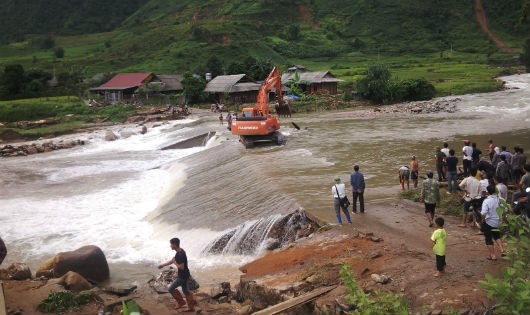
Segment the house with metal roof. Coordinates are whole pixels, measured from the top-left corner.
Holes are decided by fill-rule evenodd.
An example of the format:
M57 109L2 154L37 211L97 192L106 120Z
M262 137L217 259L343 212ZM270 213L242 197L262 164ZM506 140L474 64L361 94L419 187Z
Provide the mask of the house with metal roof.
M113 103L130 101L133 97L133 95L139 87L143 86L151 82L155 77L153 73L147 72L149 73L126 73L118 74L102 85L96 88L92 88L90 91L104 95L105 101L109 103Z
M305 68L300 66L295 66L297 67L289 68L287 72L283 73L281 79L283 84L289 85L289 83L296 79L295 78L296 73L298 73L299 78L298 82L304 93L313 94L329 94L333 95L337 94L337 90L338 82L342 82L343 80L337 78L329 71L324 71L308 72Z
M257 101L257 95L261 86L259 83L251 81L246 74L237 74L235 75L220 75L208 82L204 91L215 95L217 102L221 103L226 102L239 104L244 103L251 103Z

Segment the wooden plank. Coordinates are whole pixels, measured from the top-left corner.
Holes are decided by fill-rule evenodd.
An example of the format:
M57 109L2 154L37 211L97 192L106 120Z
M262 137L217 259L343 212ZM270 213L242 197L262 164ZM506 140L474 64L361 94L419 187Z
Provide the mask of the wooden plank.
M0 315L7 315L7 312L5 298L3 286L3 282L1 280L0 282Z
M253 313L253 315L271 315L280 313L294 307L307 303L332 290L338 286L334 286L324 287L294 298L288 300L272 306L260 311Z

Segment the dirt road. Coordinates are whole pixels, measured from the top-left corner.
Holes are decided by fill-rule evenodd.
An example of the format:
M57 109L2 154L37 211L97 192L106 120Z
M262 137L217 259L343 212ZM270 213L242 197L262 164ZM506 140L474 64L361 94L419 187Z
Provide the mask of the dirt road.
M516 51L513 48L509 47L491 32L489 28L487 19L485 11L482 4L481 0L475 0L475 5L474 7L476 19L482 30L488 37L489 39L493 41L498 48L502 51L512 53Z

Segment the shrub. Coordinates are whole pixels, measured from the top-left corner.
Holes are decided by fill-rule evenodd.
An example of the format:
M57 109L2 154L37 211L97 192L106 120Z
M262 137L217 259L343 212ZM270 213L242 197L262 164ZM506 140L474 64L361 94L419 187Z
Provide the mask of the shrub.
M506 231L505 236L507 251L507 255L505 259L508 263L507 268L500 273L498 278L486 273L485 280L480 282L481 287L486 289L488 298L496 298L495 314L522 314L527 312L530 308L530 274L528 271L528 263L530 260L530 225L522 216L508 215L501 228Z
M408 305L404 300L402 295L391 292L382 292L378 290L372 294L365 293L355 279L353 275L349 270L348 265L344 264L339 272L347 291L346 300L351 304L355 305L356 309L350 314L365 315L392 314L409 314Z
M76 294L70 291L63 291L53 292L53 291L48 294L48 296L44 299L37 305L37 309L40 311L49 313L54 312L59 313L67 311L89 303L98 299L98 297L95 293L86 291L81 292Z

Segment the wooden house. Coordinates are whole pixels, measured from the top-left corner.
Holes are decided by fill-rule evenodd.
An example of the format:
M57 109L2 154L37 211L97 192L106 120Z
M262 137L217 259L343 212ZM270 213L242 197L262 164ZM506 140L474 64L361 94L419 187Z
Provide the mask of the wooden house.
M337 90L338 82L344 81L335 77L330 71L320 71L312 72L306 71L305 67L297 66L298 67L289 68L287 72L283 73L281 79L283 84L289 85L289 81L290 82L295 79L295 74L298 73L299 79L298 81L300 86L304 93L311 94L328 94L333 95L337 94Z

